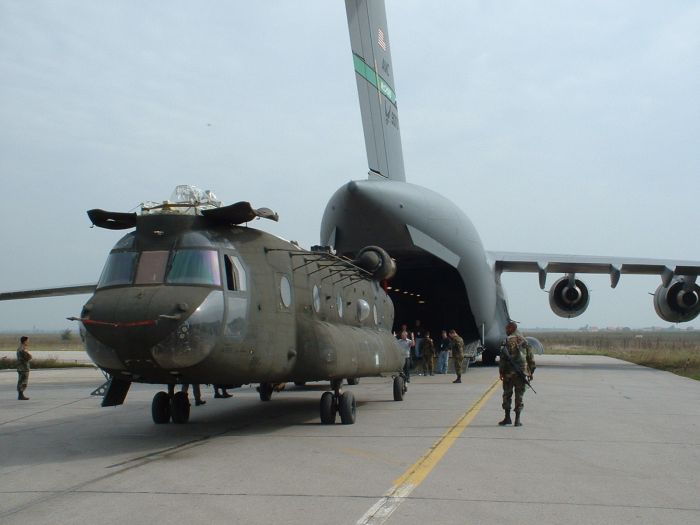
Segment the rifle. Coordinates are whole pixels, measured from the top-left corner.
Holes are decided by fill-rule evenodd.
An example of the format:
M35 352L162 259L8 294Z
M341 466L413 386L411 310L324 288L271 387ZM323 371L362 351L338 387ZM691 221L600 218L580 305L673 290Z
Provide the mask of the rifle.
M529 380L524 372L514 361L508 350L507 345L504 344L501 349L501 357L505 357L508 362L516 373L535 394L537 393L532 386Z

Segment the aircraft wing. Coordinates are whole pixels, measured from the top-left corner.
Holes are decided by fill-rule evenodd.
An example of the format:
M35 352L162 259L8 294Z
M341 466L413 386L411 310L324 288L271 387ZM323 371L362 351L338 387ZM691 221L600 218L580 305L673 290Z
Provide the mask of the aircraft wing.
M674 277L689 277L693 282L700 273L700 261L678 261L659 259L649 259L607 256L588 256L553 254L508 252L486 252L488 257L497 275L503 272L521 272L538 273L540 288L544 289L548 273L558 273L573 274L578 273L601 274L609 274L611 279L611 287L616 287L622 274L653 275L659 275L664 286L668 286Z
M0 293L0 301L24 299L44 297L65 296L70 295L88 294L93 293L96 288L96 283L88 284L60 287L40 289L16 291L12 292L6 292Z

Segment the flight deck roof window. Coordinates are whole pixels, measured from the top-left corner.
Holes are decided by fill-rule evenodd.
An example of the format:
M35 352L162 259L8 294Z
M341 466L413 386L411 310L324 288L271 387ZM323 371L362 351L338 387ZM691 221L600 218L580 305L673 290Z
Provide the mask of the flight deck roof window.
M165 282L172 284L185 284L221 286L221 279L217 252L213 250L178 250L174 252L170 268Z
M115 252L110 254L108 258L98 283L97 288L101 288L109 286L126 285L130 284L132 278L137 257L137 252Z

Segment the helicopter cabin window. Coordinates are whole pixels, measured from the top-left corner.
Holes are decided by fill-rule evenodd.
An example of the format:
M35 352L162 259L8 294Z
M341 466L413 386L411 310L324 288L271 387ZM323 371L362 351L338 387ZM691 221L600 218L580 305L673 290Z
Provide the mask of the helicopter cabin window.
M169 251L149 251L142 252L139 261L134 282L135 285L163 283L165 272L169 254Z
M137 252L114 252L109 255L102 273L98 282L97 288L101 288L110 286L125 285L130 284L132 278L137 256Z
M173 252L173 256L166 280L170 284L183 284L200 285L221 286L221 280L217 252L213 250L193 250L177 250Z
M224 255L225 270L227 283L227 289L233 291L247 291L246 272L237 256Z
M337 307L337 311L339 318L343 318L343 311L344 301L341 295L339 294L338 293L336 300Z
M285 308L289 308L292 302L292 293L290 281L286 275L282 275L280 279L280 296L282 303Z

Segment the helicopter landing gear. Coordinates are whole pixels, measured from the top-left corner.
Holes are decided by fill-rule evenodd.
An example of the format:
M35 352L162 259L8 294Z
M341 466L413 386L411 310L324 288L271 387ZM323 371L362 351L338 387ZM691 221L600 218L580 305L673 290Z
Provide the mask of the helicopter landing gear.
M156 393L152 402L152 417L155 424L164 424L169 422L171 417L170 404L170 396L165 392L161 391Z
M394 377L393 382L393 393L394 401L402 401L404 395L407 391L406 381L403 374Z
M188 422L190 413L190 403L186 392L168 393L161 391L156 393L152 401L151 411L154 423L159 424L163 424L168 423L172 418L172 423L183 424Z
M261 383L257 388L261 401L270 401L274 387L273 383Z
M171 400L171 416L173 423L180 424L188 423L190 412L190 405L187 392L176 392Z
M341 423L345 425L354 424L356 417L356 403L354 395L351 391L340 393L340 387L342 380L333 379L330 384L334 391L324 392L321 397L320 406L320 418L322 424L334 424L336 420L336 413L340 413Z

